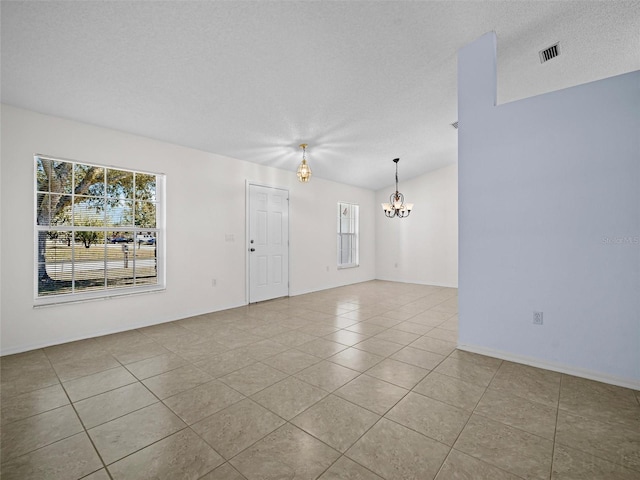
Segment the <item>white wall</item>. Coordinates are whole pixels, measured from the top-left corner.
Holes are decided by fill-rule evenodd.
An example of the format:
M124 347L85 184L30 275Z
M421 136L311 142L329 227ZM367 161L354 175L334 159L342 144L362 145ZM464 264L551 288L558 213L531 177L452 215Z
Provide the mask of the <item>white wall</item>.
M288 188L290 193L290 295L375 279L375 192L314 178L307 184L300 184L295 177L295 164L288 170L275 169L132 135L2 105L1 212L1 353L6 354L38 347L167 321L245 304L245 180ZM33 308L33 231L34 205L33 182L35 153L93 163L165 173L167 181L167 291L90 302ZM336 205L339 200L360 203L361 235L360 268L341 270L336 269ZM225 234L234 234L235 242L225 242ZM187 241L197 231L198 243ZM217 287L212 287L212 278L217 278Z
M376 275L377 279L453 287L458 287L458 229L457 166L453 165L423 175L407 181L400 181L399 190L405 197L405 201L415 204L410 216L402 219L385 217L380 204L389 201L389 195L395 191L395 183L376 192Z
M459 51L459 165L459 277L460 344L465 348L524 361L619 384L640 388L640 72L634 72L496 107L496 38L492 32ZM532 325L532 311L544 312L544 326Z

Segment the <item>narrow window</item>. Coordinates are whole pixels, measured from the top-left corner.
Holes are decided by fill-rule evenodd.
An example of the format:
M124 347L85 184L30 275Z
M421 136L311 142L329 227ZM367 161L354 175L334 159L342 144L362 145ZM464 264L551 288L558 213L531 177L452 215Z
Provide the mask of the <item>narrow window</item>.
M164 256L162 215L164 175L121 169L58 159L39 155L35 157L35 290L36 304L54 303L164 288L163 264Z
M357 267L359 264L359 206L355 204L340 202L338 204L337 245L337 262L338 268L344 268Z

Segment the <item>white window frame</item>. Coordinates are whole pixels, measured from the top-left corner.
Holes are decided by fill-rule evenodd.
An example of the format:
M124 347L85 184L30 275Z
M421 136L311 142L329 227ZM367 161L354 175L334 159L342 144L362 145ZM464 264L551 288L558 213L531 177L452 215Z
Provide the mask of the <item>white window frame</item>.
M33 188L34 198L34 307L109 298L134 294L166 290L165 262L166 256L165 202L165 175L161 173L130 169L112 165L105 165L80 161L40 154L34 154L34 184ZM119 227L115 226L91 227L73 225L73 219L70 225L55 227L48 225L38 225L38 184L37 171L38 159L42 159L103 168L130 172L139 174L152 175L156 177L155 203L156 209L156 228L141 227L131 226ZM138 232L143 235L152 232L155 236L156 284L126 286L115 288L107 288L107 281L104 289L66 293L43 295L39 295L38 265L39 261L39 231L51 231L52 229L64 232L71 232L92 230L112 233L117 232ZM73 176L76 168L72 168ZM70 194L75 197L75 191ZM71 263L75 262L72 257Z
M351 202L338 202L337 207L337 268L342 269L359 267L359 205ZM350 262L342 263L343 242L350 237L351 247L350 245L351 255ZM344 218L343 213L345 208L349 210L347 218Z

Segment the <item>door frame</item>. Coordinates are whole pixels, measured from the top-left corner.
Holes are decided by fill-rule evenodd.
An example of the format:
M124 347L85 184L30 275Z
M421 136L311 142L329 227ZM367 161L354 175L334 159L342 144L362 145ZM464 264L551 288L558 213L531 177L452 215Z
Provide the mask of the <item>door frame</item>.
M290 240L291 222L291 217L290 200L291 196L289 188L257 181L245 180L245 270L245 305L250 305L250 257L249 253L250 245L250 186L256 186L277 189L286 191L288 199L287 206L288 221L287 224L287 255L288 259L287 266L287 275L288 279L287 286L287 297L290 296L291 270Z

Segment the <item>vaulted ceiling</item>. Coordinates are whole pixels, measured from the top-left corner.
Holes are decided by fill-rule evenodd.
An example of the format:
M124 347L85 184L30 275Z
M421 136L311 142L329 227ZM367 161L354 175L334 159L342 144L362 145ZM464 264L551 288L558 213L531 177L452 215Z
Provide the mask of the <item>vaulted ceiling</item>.
M456 51L486 32L495 31L498 37L498 101L502 103L640 69L640 1L195 1L45 2L1 1L2 103L137 134L294 172L302 156L297 145L308 142L308 158L315 176L376 190L393 183L393 157L400 157L400 181L457 162L457 131L449 125L457 119L456 74ZM561 55L542 65L537 52L559 41Z

